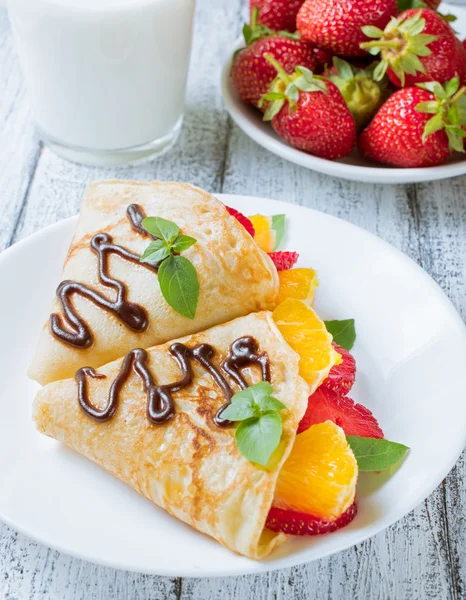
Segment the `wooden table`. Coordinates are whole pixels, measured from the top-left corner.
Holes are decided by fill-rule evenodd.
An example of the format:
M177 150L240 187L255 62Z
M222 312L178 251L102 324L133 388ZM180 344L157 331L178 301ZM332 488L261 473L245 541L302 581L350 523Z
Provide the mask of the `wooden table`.
M55 156L36 139L29 117L29 109L5 10L0 9L0 251L41 228L78 212L81 195L88 181L108 177L189 181L212 192L243 193L280 199L309 206L353 222L374 233L401 249L428 271L450 297L462 315L466 315L466 177L420 185L388 186L354 183L322 175L287 163L259 147L233 125L223 106L219 86L220 67L230 45L237 38L246 13L243 0L198 0L198 12L184 129L177 147L153 164L124 168L94 169L71 164ZM215 600L229 598L239 600L362 599L465 599L466 593L466 465L464 454L448 477L423 504L385 532L345 552L311 564L263 575L222 579L171 579L123 572L90 564L51 550L0 524L0 596L1 600L54 599Z

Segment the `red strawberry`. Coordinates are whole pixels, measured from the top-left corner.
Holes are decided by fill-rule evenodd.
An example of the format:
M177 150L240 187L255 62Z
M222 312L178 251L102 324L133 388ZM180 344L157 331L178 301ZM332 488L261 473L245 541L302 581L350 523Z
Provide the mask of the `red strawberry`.
M419 82L438 81L442 84L457 75L463 80L466 72L466 65L465 56L451 27L438 13L427 9L411 9L403 12L397 19L393 19L387 26L384 32L371 26L361 28L367 36L375 39L369 42L362 43L361 47L376 55L380 53L382 59L374 72L374 79L380 80L386 72L391 81L398 87L411 86Z
M383 102L383 91L385 86L382 82L376 83L372 77L373 71L373 67L369 67L352 65L338 57L333 57L333 66L327 71L326 75L330 81L336 85L342 94L351 113L355 119L358 128L362 128L368 124Z
M311 46L305 42L285 32L275 32L262 25L258 25L253 18L251 26L245 25L243 30L246 46L237 53L233 62L231 74L234 86L242 100L257 107L262 97L268 90L269 86L276 76L276 70L264 57L264 53L269 53L282 65L285 72L292 73L297 65L301 64L313 71L319 66Z
M346 435L352 435L364 437L383 438L384 435L371 411L359 404L357 404L350 398L339 394L321 386L309 397L307 410L298 427L298 434L306 430L313 425L330 420L342 428Z
M253 225L251 221L244 215L239 211L231 207L225 206L226 209L230 215L234 217L237 221L243 225L247 232L254 238L255 236L255 230Z
M251 22L253 19L253 12L256 7L259 11L258 22L274 30L284 30L294 32L296 31L296 20L297 14L304 0L250 0L250 8Z
M270 101L263 120L271 120L274 130L291 145L305 152L325 159L335 159L348 155L356 144L356 124L339 90L333 83L314 76L310 70L302 66L297 67L293 75L289 76L270 54L266 57L276 68L278 75L271 87L271 93L265 95L264 99Z
M272 507L269 512L266 523L266 527L272 531L301 536L307 535L312 536L333 532L347 525L353 520L357 513L357 506L355 502L339 517L333 521L326 521L308 514L280 508Z
M291 269L296 263L299 257L299 254L295 252L285 251L279 251L277 252L272 252L268 254L278 271L282 271Z
M297 27L303 38L321 48L342 56L361 56L366 54L360 47L360 43L367 39L361 30L362 25L370 25L383 28L398 11L395 0L306 0L298 13L297 22Z
M424 167L442 164L454 150L463 152L463 129L466 124L466 98L463 94L466 88L459 89L459 80L455 77L443 87L437 82L421 84L417 87L405 88L397 91L385 102L370 124L363 132L359 140L359 148L361 153L368 158L400 167Z
M351 389L354 383L356 375L356 362L353 356L345 349L334 343L333 345L336 351L341 355L342 359L341 363L332 367L328 376L322 383L322 387L335 392L341 395L347 395Z

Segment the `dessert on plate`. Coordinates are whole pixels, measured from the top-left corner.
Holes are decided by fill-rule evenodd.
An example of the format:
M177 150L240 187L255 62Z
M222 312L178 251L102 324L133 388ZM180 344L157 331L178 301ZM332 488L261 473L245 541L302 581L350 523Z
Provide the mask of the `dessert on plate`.
M278 250L285 233L285 215L247 217L194 187L171 183L103 182L88 189L76 234L63 271L68 278L58 288L60 304L44 329L34 367L40 381L51 381L37 393L32 414L39 431L64 443L111 473L172 515L234 551L254 559L263 559L290 536L327 534L349 524L356 515L356 487L359 471L383 470L401 461L407 447L388 441L371 412L348 397L356 376L356 362L349 352L355 340L354 321L322 321L312 308L318 282L315 270L294 267L298 253ZM148 326L136 333L124 319L145 316ZM107 262L106 249L122 261Z
M99 366L118 358L134 347L148 347L180 336L189 334L255 311L273 308L278 290L278 277L271 261L240 223L227 212L224 205L207 192L184 183L162 182L103 181L89 185L83 200L77 229L64 264L62 280L57 289L50 316L45 324L29 372L30 377L42 384L72 376L78 367ZM180 254L195 267L198 281L198 299L194 315L193 306L171 306L165 299L158 284L158 262L141 262L140 257L154 238L141 224L144 217L153 215L168 221L182 232L180 249L175 245L174 253Z

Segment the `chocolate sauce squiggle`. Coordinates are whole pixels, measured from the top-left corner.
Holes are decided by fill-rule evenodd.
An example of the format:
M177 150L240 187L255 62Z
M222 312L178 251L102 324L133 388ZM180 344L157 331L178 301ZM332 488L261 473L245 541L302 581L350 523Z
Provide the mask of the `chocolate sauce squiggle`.
M73 295L79 295L89 300L101 308L110 311L126 326L130 329L137 332L145 331L149 323L147 314L143 307L127 300L127 289L124 283L110 276L108 262L109 254L115 254L128 261L157 273L158 266L140 262L140 256L133 253L121 246L114 244L111 236L105 233L98 233L92 239L90 243L92 249L98 258L98 275L100 283L116 291L116 299L112 301L85 284L68 280L61 282L57 289L57 296L62 308L63 315L55 314L50 315L50 323L52 334L62 342L80 349L89 348L93 342L93 336L87 324L76 311L71 300ZM133 228L140 233L147 235L141 224L144 215L138 205L130 205L127 210L128 217Z
M127 207L127 216L130 222L133 229L138 233L144 237L151 237L154 239L142 226L142 222L145 217L140 206L136 204L132 204Z
M181 378L172 384L156 385L147 364L148 355L144 349L135 349L128 353L123 361L120 371L111 386L106 407L99 409L92 405L89 399L87 377L104 379L105 375L99 374L89 367L80 368L75 375L78 386L78 398L80 406L87 416L99 422L105 422L113 417L117 408L119 392L130 375L131 367L142 380L147 397L147 418L154 424L163 424L172 419L175 413L175 406L172 394L190 385L193 380L192 359L206 369L225 397L226 402L217 412L214 418L215 424L220 427L231 425L229 421L221 418L221 413L230 402L234 392L220 371L211 360L215 352L214 348L208 344L201 344L191 349L182 343L176 342L168 349L179 365L181 372ZM255 363L261 364L262 379L270 381L270 372L268 358L265 353L260 354L257 343L252 337L244 337L234 341L221 368L237 381L241 381L241 389L248 385L240 373L239 369ZM225 366L226 362L228 366L228 372Z
M234 380L241 389L245 389L249 386L241 373L240 369L252 364L257 364L261 366L262 380L270 382L270 367L267 353L260 353L259 347L257 341L253 338L249 336L244 336L233 342L231 346L228 354L222 365L223 370ZM229 421L222 419L221 415L230 403L231 396L225 404L221 406L214 417L215 423L219 426L224 426L231 425Z

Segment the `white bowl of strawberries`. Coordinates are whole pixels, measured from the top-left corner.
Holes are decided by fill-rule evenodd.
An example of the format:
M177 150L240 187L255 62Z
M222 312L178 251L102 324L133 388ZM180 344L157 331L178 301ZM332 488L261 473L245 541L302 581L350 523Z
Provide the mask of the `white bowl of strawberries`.
M466 135L466 43L459 40L466 37L466 9L443 4L438 12L440 0L251 0L251 23L243 28L244 38L236 44L225 64L222 77L222 90L227 109L238 126L249 136L268 150L296 164L327 174L353 180L380 183L409 183L453 177L466 173L464 142ZM450 24L452 13L456 16L453 29Z

